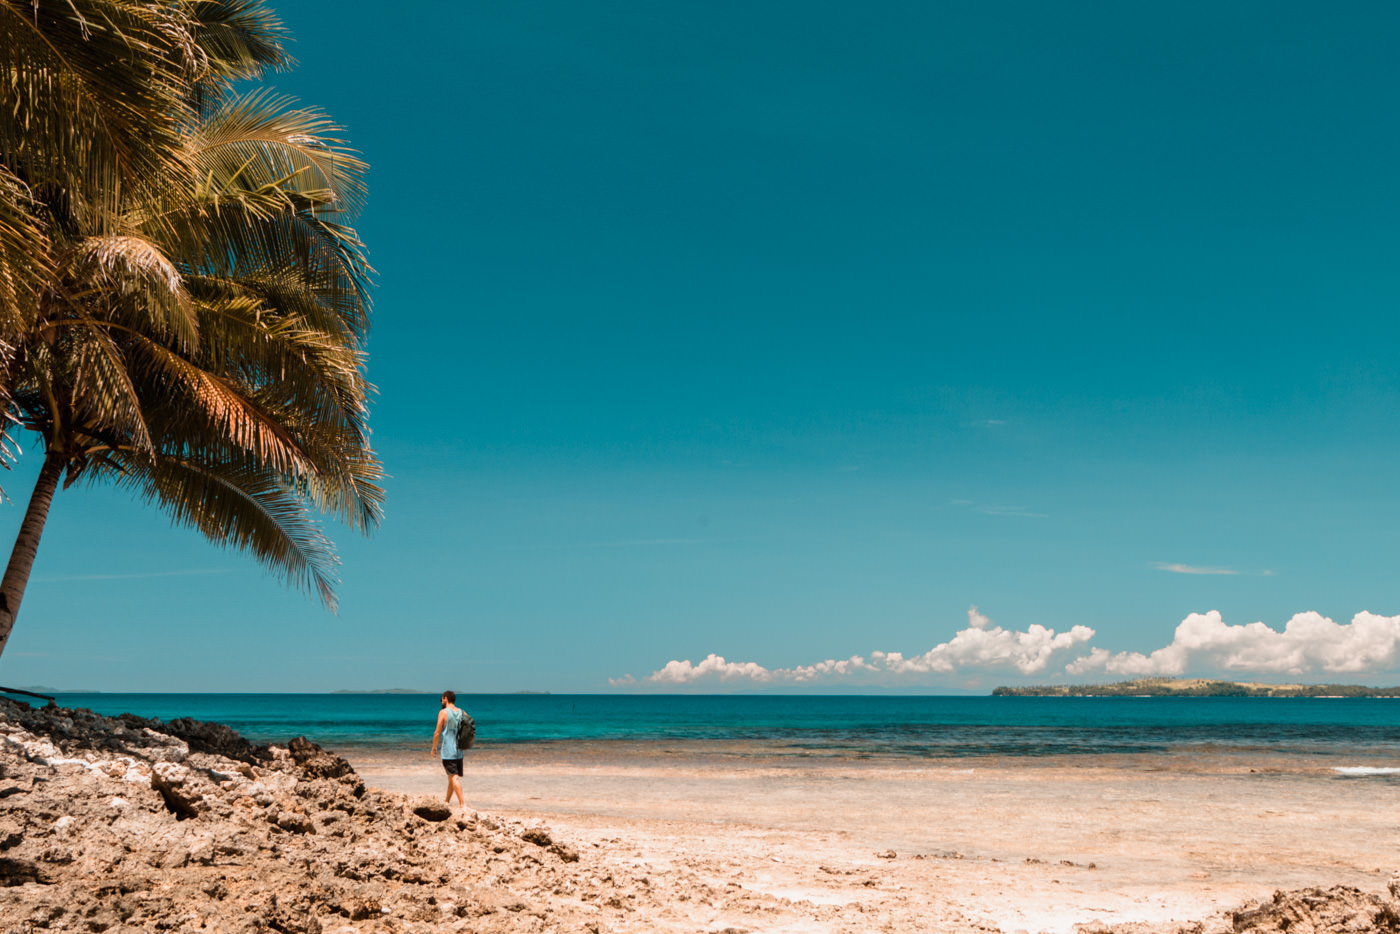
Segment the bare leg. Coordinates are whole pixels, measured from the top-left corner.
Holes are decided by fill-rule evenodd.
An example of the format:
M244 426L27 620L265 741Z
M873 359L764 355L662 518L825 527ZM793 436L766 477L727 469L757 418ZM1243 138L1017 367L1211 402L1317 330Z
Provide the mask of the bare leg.
M448 776L449 786L446 800L450 805L453 794L455 793L461 806L465 808L465 800L459 777L455 775Z

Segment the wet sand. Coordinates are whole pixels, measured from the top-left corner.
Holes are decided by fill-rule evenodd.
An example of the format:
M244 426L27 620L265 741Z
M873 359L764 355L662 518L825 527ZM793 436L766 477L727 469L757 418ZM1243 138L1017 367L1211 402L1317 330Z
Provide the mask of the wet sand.
M1347 762L1201 752L1178 755L937 760L851 760L713 744L611 743L478 747L469 755L465 783L469 807L537 821L629 869L698 872L802 905L877 904L895 930L915 930L926 918L955 916L1009 931L1069 931L1075 923L1198 920L1279 889L1344 884L1379 892L1398 867L1400 783L1394 776L1343 777L1333 765L1398 766L1394 761ZM440 766L424 751L346 755L371 787L439 795L446 786ZM829 930L814 918L808 928L795 919L781 930Z

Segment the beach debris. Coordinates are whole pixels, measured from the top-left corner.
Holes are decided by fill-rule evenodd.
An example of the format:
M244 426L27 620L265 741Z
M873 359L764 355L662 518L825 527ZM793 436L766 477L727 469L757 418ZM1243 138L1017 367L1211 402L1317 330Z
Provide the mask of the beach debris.
M877 858L891 860L897 859L897 853L893 849L880 852L875 854Z

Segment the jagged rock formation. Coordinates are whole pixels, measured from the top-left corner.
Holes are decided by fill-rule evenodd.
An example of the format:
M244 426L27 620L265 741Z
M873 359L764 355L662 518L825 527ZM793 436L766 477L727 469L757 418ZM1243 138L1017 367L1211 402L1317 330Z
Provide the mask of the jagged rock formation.
M324 932L351 921L356 931L529 931L541 929L556 893L574 894L572 905L616 897L607 885L579 890L563 867L579 858L575 849L552 840L545 829L449 809L439 801L370 792L346 761L299 737L284 747L255 746L224 726L183 720L161 723L128 716L112 720L83 710L39 709L0 700L0 901L0 931L207 930L225 932Z

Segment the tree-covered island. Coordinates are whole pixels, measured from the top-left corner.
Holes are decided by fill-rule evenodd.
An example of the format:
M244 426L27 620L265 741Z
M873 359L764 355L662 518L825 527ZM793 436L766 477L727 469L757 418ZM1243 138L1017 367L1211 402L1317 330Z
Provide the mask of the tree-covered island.
M1400 697L1400 687L1376 687L1336 684L1307 685L1303 684L1276 684L1199 679L1147 678L1099 685L1063 685L1012 687L996 687L992 696L1137 697L1186 696L1195 697Z

